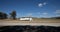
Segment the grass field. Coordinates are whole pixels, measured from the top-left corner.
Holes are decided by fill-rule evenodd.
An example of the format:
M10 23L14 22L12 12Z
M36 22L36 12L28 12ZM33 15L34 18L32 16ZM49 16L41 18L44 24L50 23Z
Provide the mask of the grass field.
M13 23L18 22L30 23L60 23L60 19L45 19L37 18L33 18L33 20L31 21L22 21L18 19L16 20L7 19L3 20L0 20L0 22L15 22Z
M35 25L36 26L43 25L47 26L45 25L52 26L60 26L60 19L45 19L35 18L31 21L22 21L18 19L16 20L8 19L0 20L0 26L5 26L10 25L8 26L13 25L30 25L34 26Z

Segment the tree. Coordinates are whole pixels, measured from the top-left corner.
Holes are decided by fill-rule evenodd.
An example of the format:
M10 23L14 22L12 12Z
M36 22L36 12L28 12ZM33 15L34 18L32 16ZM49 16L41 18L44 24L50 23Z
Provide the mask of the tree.
M12 11L10 14L13 19L15 20L16 18L16 11Z
M0 12L0 19L7 19L7 14L2 12Z
M60 17L56 17L56 19L60 19Z
M2 12L0 12L0 19L4 18L3 17Z
M7 19L7 14L5 12L3 15L4 19Z

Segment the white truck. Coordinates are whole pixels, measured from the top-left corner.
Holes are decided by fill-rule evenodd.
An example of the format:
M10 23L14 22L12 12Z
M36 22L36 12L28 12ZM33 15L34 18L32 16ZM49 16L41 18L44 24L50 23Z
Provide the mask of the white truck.
M32 21L32 18L30 17L21 17L20 20L27 20Z

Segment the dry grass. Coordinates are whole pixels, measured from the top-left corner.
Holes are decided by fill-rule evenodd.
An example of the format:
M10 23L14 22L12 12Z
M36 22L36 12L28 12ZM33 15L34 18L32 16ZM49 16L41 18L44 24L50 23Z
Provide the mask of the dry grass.
M31 21L22 21L17 19L17 20L8 19L2 20L0 20L0 26L6 26L19 25L28 25L37 26L41 25L50 26L60 26L60 19L39 19L35 18Z
M0 22L9 22L12 23L10 22L17 23L21 23L19 22L24 23L60 23L60 19L45 19L35 18L31 21L27 21L15 20L10 19L0 20Z

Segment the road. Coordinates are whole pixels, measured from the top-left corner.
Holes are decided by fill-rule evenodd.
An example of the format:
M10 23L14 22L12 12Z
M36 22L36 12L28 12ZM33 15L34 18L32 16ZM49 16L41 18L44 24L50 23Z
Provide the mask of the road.
M0 26L8 26L19 25L26 25L37 26L42 26L40 25L49 26L60 26L60 23L47 23L49 22L45 23L38 23L30 21L6 21L0 20Z

